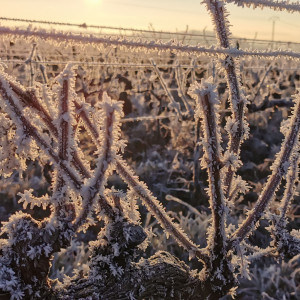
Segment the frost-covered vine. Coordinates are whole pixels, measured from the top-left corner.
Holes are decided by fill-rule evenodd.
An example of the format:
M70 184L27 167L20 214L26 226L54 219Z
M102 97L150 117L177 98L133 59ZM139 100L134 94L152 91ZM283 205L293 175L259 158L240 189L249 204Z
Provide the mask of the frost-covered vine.
M148 299L155 297L162 299L219 299L228 294L233 295L241 278L250 278L249 263L265 256L286 259L297 257L300 253L300 230L289 230L288 223L289 208L297 192L299 168L300 97L297 93L287 106L294 105L291 115L282 124L283 141L271 167L271 174L266 181L261 183L262 189L251 210L233 220L232 216L251 187L237 171L242 166L241 145L250 136L247 115L248 101L240 73L240 57L269 58L283 57L296 61L300 60L300 53L288 51L254 51L237 49L231 45L228 14L225 2L233 2L240 6L270 7L276 10L299 11L298 4L282 1L265 1L204 0L203 3L211 16L219 46L208 47L184 45L179 42L133 40L120 37L100 37L32 29L25 30L0 27L0 35L5 37L20 36L35 40L29 56L24 63L33 71L32 63L37 55L39 41L94 47L103 50L118 47L121 51L165 54L172 53L172 75L166 77L152 58L149 72L136 85L141 97L134 98L127 90L134 89L125 75L110 73L96 75L100 82L89 82L84 70L71 63L50 79L42 66L42 83L35 82L35 74L30 74L30 88L26 87L0 66L0 177L5 182L13 181L16 174L21 178L32 163L38 165L48 178L49 187L41 190L26 187L13 195L28 212L16 211L0 227L0 298L7 296L12 299ZM169 123L157 123L157 128L171 131L170 138L176 140L176 134L193 141L194 157L194 202L203 204L208 197L210 217L187 204L190 214L181 218L187 220L193 213L196 219L183 221L165 209L160 198L166 190L155 193L139 177L124 150L127 146L121 130L126 104L134 102L139 110L142 100L145 106L149 100L153 110L160 111L161 115L148 118L157 121L167 117ZM53 256L71 245L76 235L91 229L94 224L97 229L97 237L88 245L88 262L71 277L65 277L62 284L48 278ZM137 259L155 234L151 231L150 220L160 225L167 238L172 238L172 243L181 246L187 258L196 260L197 270L191 271L187 265L167 252L162 251L149 258ZM249 238L264 217L269 222L268 233L273 241L264 249L252 244ZM214 78L201 78L196 73L196 60L202 55L214 56L218 62L212 73ZM182 161L186 151L172 157L172 170L168 174L170 179L174 170L179 174L183 173ZM224 104L217 91L216 77L223 71L227 90ZM203 233L205 246L191 238L185 231L193 226L198 219L196 231ZM177 59L180 55L193 57L190 68L184 70ZM141 202L149 210L143 229L139 207ZM280 187L284 188L277 210L271 206ZM111 87L119 84L123 89L118 101ZM34 209L41 211L48 217L34 218ZM117 178L120 191L110 182L111 178ZM181 200L169 194L165 197L184 204ZM200 173L208 173L200 183ZM171 122L170 110L176 111ZM126 118L136 121L147 118ZM256 90L253 100L260 94Z

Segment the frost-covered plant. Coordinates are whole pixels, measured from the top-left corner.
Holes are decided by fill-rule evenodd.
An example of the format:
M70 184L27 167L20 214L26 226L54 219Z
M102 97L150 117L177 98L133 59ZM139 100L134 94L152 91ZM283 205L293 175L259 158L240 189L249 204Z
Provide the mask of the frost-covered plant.
M79 99L74 90L74 69L70 64L56 79L54 85L41 96L37 90L27 90L2 71L0 87L2 98L1 108L11 117L19 137L17 147L23 150L21 158L36 159L38 155L44 155L43 159L51 161L55 168L52 186L52 194L37 198L32 195L32 189L20 194L20 200L24 205L50 207L52 212L51 216L41 222L36 221L29 215L20 212L12 216L2 229L2 234L7 234L9 239L3 240L2 257L8 267L17 272L21 282L19 287L27 296L37 297L42 293L47 293L46 288L50 284L47 276L50 265L50 256L62 248L68 246L73 235L93 223L92 212L97 213L97 217L106 216L107 225L99 234L100 243L94 243L90 274L99 273L99 266L104 271L107 266L114 276L118 277L123 274L125 265L129 264L131 252L129 248L135 248L147 237L130 210L135 208L122 203L126 198L139 196L145 203L168 233L175 237L182 246L201 259L207 257L189 239L165 212L161 205L144 184L140 182L118 153L125 145L120 139L119 122L123 113L121 103L110 99L105 93L98 109L93 109ZM78 133L80 122L86 128L98 149L95 154L98 157L94 168L84 160L84 154L80 151ZM113 170L117 171L130 188L126 197L109 191L105 188L107 177ZM10 292L14 295L9 287L5 285L2 289L5 292ZM105 273L97 276L90 275L91 278L105 277ZM14 160L18 161L19 156L14 156ZM39 289L45 285L43 292ZM28 270L28 264L33 268ZM57 107L52 105L58 103Z
M2 162L0 170L2 178L11 176L13 169L25 170L29 161L38 161L52 165L52 180L50 192L37 197L32 188L18 194L24 207L50 208L50 216L41 220L34 219L30 214L19 212L13 214L1 227L0 254L0 293L14 299L30 298L57 299L152 299L218 299L229 293L234 294L240 276L249 277L249 263L262 256L269 255L283 259L296 256L300 251L299 231L287 229L287 211L295 193L294 185L298 178L300 114L300 95L295 95L293 113L282 125L284 140L272 166L271 173L252 209L248 211L241 223L236 226L230 223L230 213L236 197L247 193L249 186L236 172L242 164L240 158L241 144L248 136L248 125L246 119L247 100L240 83L237 55L244 54L231 47L225 2L217 0L204 0L205 5L212 16L220 48L205 51L219 54L219 68L225 72L229 94L229 103L231 114L227 119L225 128L228 139L227 145L223 146L221 132L220 101L212 78L195 82L190 86L189 93L195 102L196 110L194 114L195 128L200 124L202 146L204 154L200 159L200 165L208 173L208 194L211 220L207 230L206 248L201 247L191 240L148 188L136 175L123 157L125 143L121 138L120 126L123 115L122 104L103 93L102 101L93 106L75 92L76 68L70 64L48 85L37 85L27 89L1 68L0 77L1 136L0 141ZM96 240L89 244L90 255L88 267L67 278L60 284L48 277L53 255L70 246L72 240L78 232L86 230L100 220L103 225ZM141 225L136 203L139 198L168 235L173 238L193 258L199 259L202 269L192 271L182 262L167 252L159 252L148 259L137 260L138 253L146 247L147 232ZM270 221L269 231L273 239L269 247L264 249L251 245L247 239L264 216ZM282 178L287 178L279 212L270 211L269 207L281 183ZM181 117L181 111L154 62L154 68L173 109ZM108 177L115 173L128 185L125 192L117 191L108 184ZM83 129L87 132L96 152L88 157L81 146ZM133 42L104 39L114 45L141 47L141 42ZM147 43L143 48L180 49L175 45ZM184 88L177 69L176 76L181 94ZM185 113L191 113L189 102L184 98ZM197 51L186 47L182 51ZM243 1L247 5L256 3ZM264 53L266 57L272 53Z

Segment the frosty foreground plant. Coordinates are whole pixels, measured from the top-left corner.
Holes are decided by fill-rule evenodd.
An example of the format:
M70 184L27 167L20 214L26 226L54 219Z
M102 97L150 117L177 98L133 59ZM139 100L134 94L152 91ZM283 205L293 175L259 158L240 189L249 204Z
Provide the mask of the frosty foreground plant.
M240 275L247 275L249 260L265 255L292 257L300 253L299 231L288 232L286 214L295 192L294 185L298 178L300 113L300 96L296 94L293 115L281 126L285 138L273 164L272 171L254 207L235 229L228 221L231 207L237 195L247 192L247 184L235 173L241 164L240 157L240 145L247 138L248 130L245 114L247 101L240 86L236 59L227 51L220 58L220 66L226 74L230 97L229 101L232 114L227 120L226 129L229 139L226 150L221 147L222 138L220 132L219 99L211 79L193 83L189 91L196 103L195 124L200 120L204 155L201 159L201 167L208 172L208 191L212 220L207 235L207 247L202 249L191 240L168 215L160 203L137 177L121 156L125 144L120 138L120 121L123 115L121 103L113 100L104 93L102 102L93 107L75 93L75 68L69 64L55 80L52 86L40 85L28 90L0 69L1 119L1 159L0 168L2 177L10 177L14 169L25 170L28 162L39 159L41 163L50 162L53 166L51 193L36 198L32 189L18 195L25 208L37 206L51 209L50 217L38 222L31 215L20 212L15 213L1 228L0 253L0 294L12 299L146 299L150 298L165 299L218 299L229 292L234 293ZM88 274L77 274L60 285L48 278L52 255L69 246L76 233L86 229L98 220L103 220L105 225L99 233L96 241L90 243L91 254ZM134 203L139 197L167 233L193 257L199 259L204 267L200 270L191 271L185 264L166 252L159 252L148 259L134 260L138 253L143 248L147 234L139 222L139 213ZM206 0L205 4L210 12L215 25L220 47L230 50L228 22L224 3L220 1ZM244 240L256 227L263 216L269 218L272 224L269 229L273 239L271 246L263 250L250 245ZM285 175L286 185L279 214L271 214L267 209ZM81 134L82 126L88 134L96 149L91 162L81 150ZM107 178L114 172L118 173L128 187L126 193L107 188Z
M50 159L55 167L54 178L52 185L52 196L34 197L29 190L20 195L25 208L29 203L31 207L51 205L52 215L41 222L37 222L29 215L20 212L12 216L2 229L2 234L8 234L9 240L2 240L1 249L1 263L5 271L1 279L1 289L5 292L10 292L13 298L19 298L23 295L38 297L41 293L41 287L46 288L49 284L47 277L50 265L50 256L64 247L68 246L73 235L83 228L87 228L94 212L100 217L104 215L108 223L104 233L100 233L100 244L94 244L95 258L91 260L91 274L97 266L94 261L101 262L103 273L106 265L114 276L118 277L124 273L124 266L130 263L129 249L137 246L147 237L137 222L139 218L132 220L132 212L129 212L123 196L105 189L108 174L115 169L129 186L128 197L139 196L168 232L174 236L182 246L200 259L205 260L207 256L196 247L165 212L161 205L144 184L139 182L136 176L117 153L125 144L119 139L120 133L119 122L123 112L121 103L111 100L105 93L98 111L79 101L74 89L75 72L70 65L56 78L56 82L51 91L45 87L40 87L43 91L41 98L36 90L27 90L2 71L0 77L0 92L2 96L2 107L10 116L16 127L11 128L15 144L9 150L2 143L2 151L15 155L3 162L2 176L8 176L12 173L6 171L7 162L13 159L13 165L26 167L24 159L35 159L39 155L42 160ZM80 151L78 135L80 121L86 128L97 147L96 167L92 170ZM19 281L8 281L9 274L16 275ZM3 113L3 118L9 123L11 122ZM6 142L7 136L3 135L3 141ZM60 103L55 110L55 102ZM113 263L116 256L118 263ZM105 252L105 258L100 259ZM122 255L126 255L121 262ZM103 244L104 239L108 245Z
M200 118L204 138L203 143L205 152L200 165L208 170L210 205L212 212L212 223L208 235L208 245L206 249L199 249L168 216L161 205L144 184L140 182L118 153L124 144L120 139L119 121L122 114L122 103L111 100L105 93L99 108L93 108L79 100L74 90L74 68L69 65L56 79L51 91L45 86L40 86L34 90L27 90L1 70L0 77L1 108L7 113L2 113L2 118L10 136L14 143L7 144L7 135L3 134L1 141L3 155L12 155L2 162L2 176L10 176L11 169L4 168L11 165L26 168L25 159L36 159L38 155L43 161L50 160L55 167L52 186L52 195L47 195L37 198L32 195L32 189L21 194L20 200L25 205L46 207L50 205L52 213L50 217L42 221L36 221L30 215L19 212L11 216L8 222L2 227L1 234L7 234L8 239L1 239L1 270L0 285L1 291L10 293L12 299L33 298L70 297L84 286L94 284L93 288L86 290L83 298L95 293L102 299L114 299L116 292L115 284L119 284L121 288L116 291L142 299L150 291L139 287L157 281L156 275L149 276L149 270L166 266L165 275L175 283L171 275L175 270L194 291L190 297L197 299L204 297L215 299L223 295L236 285L241 243L262 215L271 199L282 177L289 171L286 194L283 199L282 209L274 234L279 250L295 255L299 252L299 242L298 237L287 232L285 228L284 216L293 193L292 184L296 179L300 118L299 97L296 98L293 116L285 124L285 140L274 164L273 171L257 204L233 235L229 232L225 222L228 211L228 206L224 193L223 179L225 171L230 167L234 171L240 164L236 156L223 151L220 144L221 138L219 125L218 102L215 88L211 82L203 80L201 84L195 83L189 91L197 103L196 120ZM52 283L48 278L52 254L69 245L72 237L78 231L91 225L93 212L98 218L105 217L106 227L99 233L98 241L94 242L89 273L82 286L77 283L84 279L77 278L63 289L52 289ZM168 233L193 256L199 257L204 266L200 278L170 256L160 252L147 263L142 261L138 264L131 262L139 245L145 240L146 234L138 222L139 218L137 211L130 211L127 201L136 197L142 199L150 211ZM79 128L80 124L86 128L98 149L97 154L96 165L93 169L80 151ZM105 189L107 177L115 170L128 185L127 195ZM124 278L128 275L139 278L138 285L128 283ZM165 281L163 295L168 295L168 286L171 282ZM113 279L114 286L108 289L107 284ZM179 288L178 295L185 295L186 291Z

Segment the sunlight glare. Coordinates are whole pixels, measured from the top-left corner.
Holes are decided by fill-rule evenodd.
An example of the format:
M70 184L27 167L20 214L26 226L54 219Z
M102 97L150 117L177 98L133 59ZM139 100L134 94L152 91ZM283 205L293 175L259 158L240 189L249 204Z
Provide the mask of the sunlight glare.
M102 2L102 0L86 0L87 4L94 5L100 5Z

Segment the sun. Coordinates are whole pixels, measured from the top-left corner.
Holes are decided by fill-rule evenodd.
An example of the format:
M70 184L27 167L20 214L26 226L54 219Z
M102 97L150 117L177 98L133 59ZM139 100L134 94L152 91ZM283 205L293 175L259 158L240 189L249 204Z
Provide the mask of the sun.
M91 5L98 5L102 3L102 0L86 0L87 3Z

